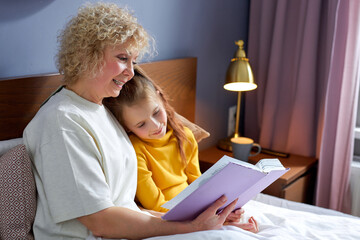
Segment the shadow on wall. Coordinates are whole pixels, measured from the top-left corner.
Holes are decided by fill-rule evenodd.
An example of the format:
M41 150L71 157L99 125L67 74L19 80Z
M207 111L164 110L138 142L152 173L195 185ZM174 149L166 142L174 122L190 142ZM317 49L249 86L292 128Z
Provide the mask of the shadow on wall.
M0 21L13 21L21 19L31 15L39 11L55 0L30 1L28 0L0 0L1 7L0 8Z

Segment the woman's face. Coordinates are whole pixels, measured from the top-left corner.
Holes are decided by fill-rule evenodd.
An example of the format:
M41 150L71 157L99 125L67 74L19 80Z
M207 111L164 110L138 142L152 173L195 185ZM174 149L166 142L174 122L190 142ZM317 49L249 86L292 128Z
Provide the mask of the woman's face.
M158 96L157 98L153 99L148 99L142 100L135 104L130 106L124 106L123 111L123 118L124 124L129 132L130 131L142 139L157 139L161 138L166 134L167 124L167 115L162 103Z
M137 52L132 52L127 49L127 44L123 44L115 47L109 46L105 47L104 52L104 59L102 71L97 74L93 79L83 81L83 90L81 96L82 96L91 101L101 105L104 98L109 97L117 97L122 89L122 86L134 76L134 70L133 68L137 58L138 54Z

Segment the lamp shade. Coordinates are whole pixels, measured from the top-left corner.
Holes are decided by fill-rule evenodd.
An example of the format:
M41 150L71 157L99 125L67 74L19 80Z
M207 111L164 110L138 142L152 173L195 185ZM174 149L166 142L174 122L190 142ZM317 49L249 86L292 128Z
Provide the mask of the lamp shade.
M249 61L246 57L245 51L243 49L244 41L240 40L234 43L239 46L239 47L231 61L226 74L226 80L224 86L225 89L231 91L248 91L256 89L257 85L255 84L253 74L250 66Z

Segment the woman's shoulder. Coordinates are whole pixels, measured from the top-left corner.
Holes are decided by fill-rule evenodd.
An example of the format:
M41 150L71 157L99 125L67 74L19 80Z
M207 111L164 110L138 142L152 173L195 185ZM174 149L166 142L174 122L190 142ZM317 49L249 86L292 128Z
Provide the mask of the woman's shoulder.
M67 115L69 113L74 112L74 105L70 103L68 98L67 98L63 95L59 93L57 93L57 94L53 96L43 105L41 107L37 113L34 118L34 121L38 119L42 121L54 121L60 117L63 116Z
M93 113L98 115L98 110L104 110L104 106L97 105L99 104L92 103L82 98L73 92L64 88L61 91L54 95L41 107L39 111L43 111L47 113L54 113L55 115L62 116L64 115L69 116L79 116Z
M50 97L44 105L42 105L34 117L29 124L36 128L49 126L53 129L60 128L65 125L67 125L71 122L87 122L87 119L93 119L92 114L98 114L98 111L91 111L88 106L70 95L63 89L63 90Z

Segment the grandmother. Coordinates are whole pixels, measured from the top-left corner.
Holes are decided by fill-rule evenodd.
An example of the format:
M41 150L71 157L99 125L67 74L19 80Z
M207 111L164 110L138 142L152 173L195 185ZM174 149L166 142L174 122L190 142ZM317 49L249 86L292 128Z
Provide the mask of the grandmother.
M216 215L216 210L223 205L226 197L222 197L194 220L189 222L168 222L140 210L134 201L137 182L137 164L135 152L124 130L113 116L102 104L104 98L118 96L124 84L134 76L133 67L139 57L151 49L151 38L143 28L130 13L114 4L97 3L80 8L78 14L69 21L59 38L60 44L58 56L58 69L64 76L64 87L50 98L41 108L26 128L23 136L26 147L32 161L38 194L37 209L33 230L36 239L86 239L90 234L107 238L140 238L221 228L226 218L235 206L233 202L220 214Z

